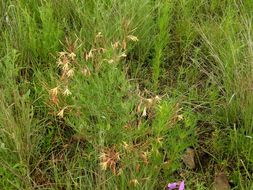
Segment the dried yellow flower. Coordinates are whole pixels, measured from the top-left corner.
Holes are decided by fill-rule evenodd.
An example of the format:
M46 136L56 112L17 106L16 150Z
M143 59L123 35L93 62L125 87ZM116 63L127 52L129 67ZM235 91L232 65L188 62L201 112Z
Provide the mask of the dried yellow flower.
M125 38L122 42L122 48L124 51L127 47L126 41Z
M71 52L71 53L67 55L73 60L75 59L76 55L74 52Z
M66 88L63 93L64 96L68 96L72 94L70 90L67 88Z
M69 65L67 64L63 64L63 67L62 68L64 72L68 72L69 70Z
M128 35L127 38L135 42L139 41L139 40L136 36L130 35Z
M124 52L119 55L120 59L122 57L127 57L126 53Z
M60 57L62 57L68 54L66 53L68 52L59 52Z
M90 50L88 54L87 52L85 56L86 61L90 58L94 57L93 56L93 50Z
M70 77L68 78L73 77L74 73L74 69L72 68L73 69L69 69L66 73L67 77Z
M58 86L50 90L49 91L50 95L53 96L57 96L58 95L58 91L59 87Z
M109 62L107 63L111 64L115 62L113 59L111 59L107 61Z
M102 170L105 170L103 171L107 170L108 163L106 162L101 162L100 165Z
M82 70L82 74L85 76L90 76L91 74L91 73L88 67L86 65Z
M142 117L148 116L147 115L147 108L145 106L143 110Z
M131 184L135 186L139 185L139 183L137 179L133 179L130 181L130 185Z
M60 112L56 115L59 116L61 118L65 117L64 116L64 109L60 110Z
M116 176L116 165L119 161L120 160L120 156L118 152L113 148L108 148L106 149L101 153L100 158L100 163L101 169L106 170L107 168L111 169L111 170Z
M118 49L119 45L119 41L115 42L113 45L113 49Z
M100 38L103 37L102 33L100 31L96 36L96 38Z

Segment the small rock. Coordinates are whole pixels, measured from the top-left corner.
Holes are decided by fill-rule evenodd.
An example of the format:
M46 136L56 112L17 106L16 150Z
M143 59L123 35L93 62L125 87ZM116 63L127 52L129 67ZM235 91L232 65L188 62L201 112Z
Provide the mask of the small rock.
M229 190L231 189L229 183L227 176L222 172L221 172L217 174L216 175L214 179L214 183L213 190Z
M185 153L182 158L183 161L186 166L191 169L195 169L196 168L195 159L195 153L194 149L190 148L187 148L187 149Z

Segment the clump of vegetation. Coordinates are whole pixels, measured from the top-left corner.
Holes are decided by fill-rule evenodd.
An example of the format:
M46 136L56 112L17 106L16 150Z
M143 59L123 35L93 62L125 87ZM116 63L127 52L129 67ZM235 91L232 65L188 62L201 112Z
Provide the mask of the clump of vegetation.
M170 0L161 1L157 0L98 0L94 1L68 0L42 1L9 0L1 2L0 37L0 164L0 189L163 189L171 182L183 180L187 189L249 189L253 188L252 178L253 158L253 100L252 96L253 68L253 51L252 4L251 0L240 1Z

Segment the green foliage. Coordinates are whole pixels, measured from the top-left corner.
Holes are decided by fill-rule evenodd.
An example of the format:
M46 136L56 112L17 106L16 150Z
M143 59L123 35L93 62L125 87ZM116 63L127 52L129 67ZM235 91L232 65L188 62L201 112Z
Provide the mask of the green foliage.
M163 64L162 60L164 57L164 50L169 43L169 34L170 28L169 26L172 15L173 4L169 1L163 3L159 2L157 2L157 22L157 35L155 39L154 46L154 50L155 52L153 60L153 76L154 90L157 91L158 85L158 81L160 74L160 67L162 62Z

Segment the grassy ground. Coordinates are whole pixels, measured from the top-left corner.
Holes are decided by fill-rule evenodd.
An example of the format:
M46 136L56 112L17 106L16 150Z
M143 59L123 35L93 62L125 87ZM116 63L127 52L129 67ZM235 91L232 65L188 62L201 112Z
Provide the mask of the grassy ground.
M232 189L248 190L253 189L253 61L253 7L252 0L163 0L53 0L2 0L0 8L0 139L0 189L164 189L170 181L185 180L186 189L208 190L212 188L215 176L222 172L227 176ZM182 159L189 148L194 151L195 167L187 167Z

